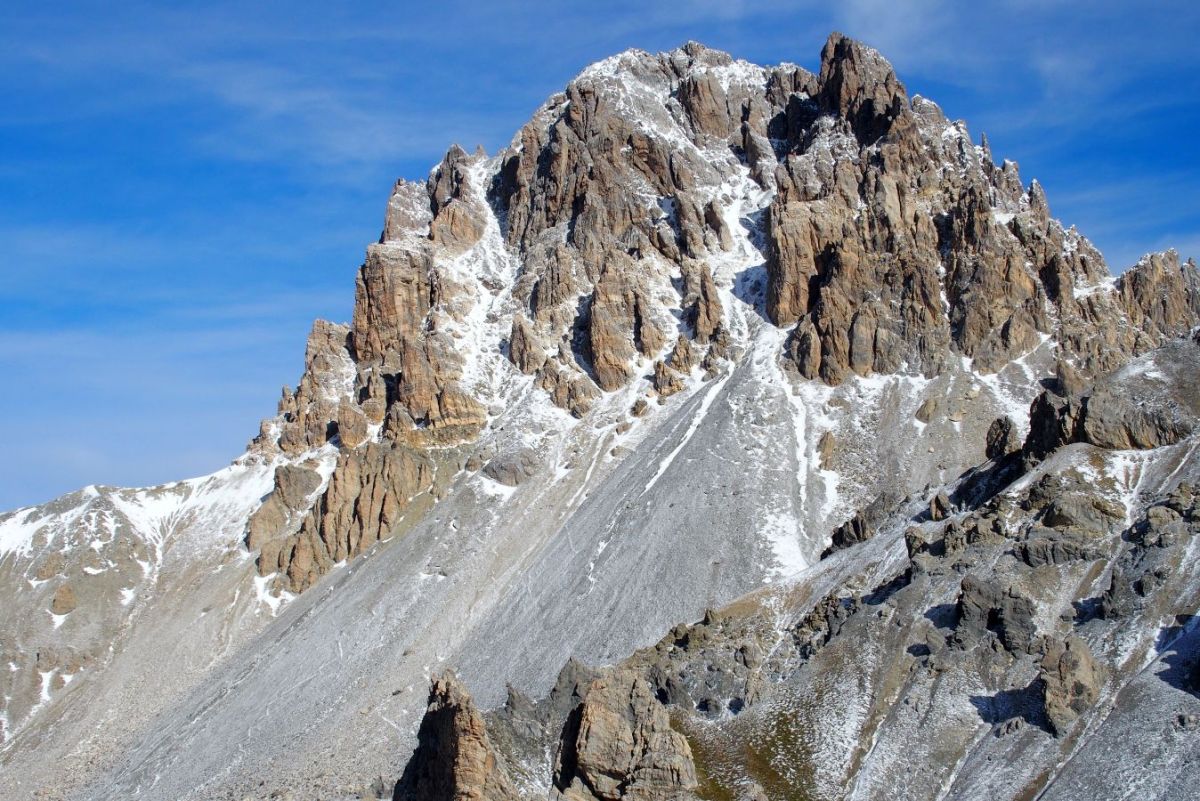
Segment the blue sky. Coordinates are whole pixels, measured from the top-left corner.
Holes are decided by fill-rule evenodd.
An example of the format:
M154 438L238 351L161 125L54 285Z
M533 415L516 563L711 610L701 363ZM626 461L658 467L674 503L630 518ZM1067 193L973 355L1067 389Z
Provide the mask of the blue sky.
M235 457L276 402L280 386L297 380L312 318L349 319L354 273L366 244L377 237L393 179L422 177L452 141L493 152L506 144L539 103L590 62L632 46L657 52L693 39L760 63L790 61L815 68L824 38L834 28L873 44L892 60L910 92L928 96L990 138L997 158L1012 158L1047 187L1053 213L1090 235L1119 271L1147 250L1171 247L1200 256L1200 166L1196 145L1200 117L1199 8L1194 2L1110 3L857 0L836 3L676 2L517 3L453 1L416 11L404 3L27 3L6 0L0 4L0 412L8 425L0 471L0 509L35 503L89 483L144 485L210 472Z

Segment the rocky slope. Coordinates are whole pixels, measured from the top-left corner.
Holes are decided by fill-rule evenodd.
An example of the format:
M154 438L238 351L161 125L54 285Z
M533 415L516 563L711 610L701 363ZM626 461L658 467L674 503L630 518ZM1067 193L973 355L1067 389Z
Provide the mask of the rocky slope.
M857 541L835 551L793 581L748 595L690 625L679 625L654 646L597 673L570 663L547 698L535 704L516 693L484 720L494 770L510 778L503 798L881 798L1189 798L1200 770L1200 630L1195 613L1200 597L1200 462L1198 447L1200 331L1192 341L1177 341L1082 389L1081 400L1136 406L1155 433L1133 444L1127 442L1132 415L1094 417L1064 437L1057 405L1074 393L1057 384L1034 403L1034 428L1021 449L998 455L946 488L944 517L922 498L908 499L875 516ZM651 785L640 778L650 764L629 732L658 725L670 732L669 771L659 771ZM587 752L595 755L581 783L575 755L590 709L610 706L608 686L633 688L608 725L588 728ZM439 760L421 743L408 770L414 773ZM450 785L460 792L477 785L470 776L456 775ZM420 798L452 798L431 791Z
M1037 670L1046 689L1040 721L1056 733L1132 674L1086 630L1057 644L1042 604L1067 604L1080 576L1025 587L1020 567L996 575L996 553L968 562L951 554L1009 543L1027 568L1109 570L1122 530L1190 471L1191 386L1161 353L1191 362L1184 338L1200 320L1200 274L1173 252L1149 256L1114 279L1089 241L1051 218L1045 195L922 97L909 98L887 61L867 47L834 34L815 74L793 65L761 68L694 44L657 56L631 50L590 67L540 108L507 148L493 156L452 148L424 182L395 184L381 235L358 272L352 323L314 325L302 378L235 465L208 478L142 491L95 488L0 517L0 593L21 614L2 624L3 765L20 793L94 798L346 797L390 790L417 747L397 792L419 797L499 798L552 792L583 799L766 791L768 797L865 796L914 744L894 677L837 668L837 661L926 671L912 703L960 739L913 761L947 791L984 779L975 718L952 681L930 707L931 664L989 671L984 692ZM766 675L767 639L709 673L741 694L693 690L667 644L654 671L639 661L594 675L585 665L612 664L730 602L751 628L765 622L794 640ZM1039 481L1040 501L1019 500L1013 474L1099 482L1117 464L1165 478L1095 526L1098 541L1049 535L1064 488ZM949 644L902 658L887 650L925 619ZM959 579L955 633L918 607ZM922 506L922 536L953 543L905 553L900 523ZM871 655L833 646L833 626L870 632ZM1067 777L1040 739L1018 764ZM1103 636L1153 637L1154 620L1133 616ZM1189 598L1191 576L1173 563L1161 571ZM1073 479L1065 455L1105 455ZM437 680L424 722L427 683L450 666L458 678ZM742 745L777 734L779 753ZM508 699L509 721L479 715ZM1012 662L983 665L986 650L1009 653ZM979 534L1003 513L1015 528ZM862 710L829 708L853 696Z

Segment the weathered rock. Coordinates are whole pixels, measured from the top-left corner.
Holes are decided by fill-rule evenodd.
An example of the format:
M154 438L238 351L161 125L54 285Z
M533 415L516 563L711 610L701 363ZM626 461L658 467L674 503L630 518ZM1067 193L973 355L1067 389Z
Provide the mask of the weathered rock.
M484 229L484 213L470 197L468 169L471 159L460 146L455 145L450 148L440 165L433 171L426 185L433 216L429 224L429 239L451 254L462 252L479 241Z
M401 179L396 182L388 203L384 227L380 240L382 242L396 241L407 236L422 236L427 235L432 216L426 185L421 183L411 182Z
M907 96L889 64L878 52L835 32L828 39L821 53L820 89L817 100L823 109L847 120L861 141L869 145L888 133L907 105Z
M285 388L278 409L281 420L278 430L265 421L261 432L251 447L259 449L278 448L293 455L321 446L335 433L339 402L338 395L351 389L346 382L354 373L354 363L348 347L349 331L346 326L318 320L314 324L307 343L305 358L305 370L295 393Z
M567 409L576 417L583 417L600 394L593 383L581 374L560 368L552 362L547 362L538 373L538 386L547 392L554 403L561 408Z
M927 424L932 421L940 405L937 397L931 397L925 399L918 408L914 415L917 420L923 423Z
M597 382L602 389L613 390L623 386L633 374L633 362L636 352L648 356L656 354L665 345L665 338L651 319L649 302L628 271L621 267L621 260L607 263L593 291L589 307L588 348Z
M1035 568L1044 565L1060 565L1075 561L1087 561L1102 558L1103 554L1093 547L1073 540L1054 537L1035 537L1019 544L1015 551L1025 564Z
M817 444L817 452L820 458L820 463L821 469L826 470L832 469L832 462L836 447L836 439L831 431L826 431L820 437Z
M989 632L994 633L1008 651L1032 654L1037 631L1034 621L1035 608L1032 602L1012 587L1003 587L994 581L981 579L969 574L962 579L960 595L957 602L958 624L954 640L964 646L977 642Z
M541 466L541 461L536 452L530 448L523 448L516 451L505 453L497 456L490 460L483 468L484 474L502 484L514 487L522 483L536 472Z
M1083 440L1100 447L1111 449L1146 449L1175 444L1191 433L1193 425L1176 417L1170 409L1149 407L1139 403L1134 399L1109 387L1099 387L1088 396L1082 424Z
M429 316L448 299L441 296L431 250L422 247L377 245L369 249L367 260L360 270L356 287L356 302L350 340L360 373L380 372L395 384L387 419L388 434L395 439L419 446L426 444L446 445L474 438L487 421L486 409L457 383L461 373L461 361L450 338L428 325Z
M986 443L986 455L988 459L998 459L1021 449L1022 441L1017 433L1014 421L1008 416L995 419L988 429Z
M710 341L721 326L723 311L717 288L707 265L701 264L697 271L699 278L692 320L696 341L703 344Z
M945 520L952 512L951 502L944 492L939 492L930 499L929 506L929 519L935 522Z
M1163 253L1149 254L1143 257L1136 266L1122 273L1116 282L1117 295L1133 327L1149 337L1156 344L1164 339L1184 335L1194 327L1200 312L1200 274L1193 260L1181 264L1177 251L1169 250Z
M50 605L50 611L56 615L64 615L68 614L76 609L78 602L75 592L71 584L65 582L56 589Z
M369 435L367 418L362 409L356 404L348 400L343 400L339 407L337 415L337 430L339 439L343 447L350 448L356 448L367 440Z
M683 390L685 386L683 376L674 369L661 361L657 361L655 365L653 374L652 385L661 398L666 398Z
M280 585L290 592L300 592L309 587L337 563L360 553L378 541L390 538L412 499L432 487L433 468L428 458L402 445L389 443L369 443L361 449L342 452L326 489L304 516L296 533L273 538L267 529L252 528L250 545L259 549L258 568L260 575L278 574Z
M696 351L689 340L681 335L677 340L668 358L669 366L685 376L695 367L698 361Z
M1067 733L1072 723L1082 714L1088 711L1097 700L1103 681L1103 668L1095 662L1086 642L1071 634L1064 640L1053 640L1048 643L1046 653L1042 660L1039 677L1043 693L1046 716L1053 732L1060 737Z
M509 358L524 374L535 374L546 363L546 357L538 345L536 336L529 321L522 315L518 314L513 317L512 329L509 340Z
M252 551L260 550L267 541L285 534L299 512L307 510L311 504L310 498L321 485L321 477L316 471L300 465L284 464L276 468L274 476L274 487L271 493L251 516L247 525L246 546Z
M562 798L581 801L618 801L622 799L674 799L686 797L698 786L690 749L684 737L672 729L667 711L656 698L649 683L631 670L614 670L606 673L592 682L582 703L569 718L555 763L554 786Z
M1043 518L1044 525L1058 529L1079 528L1091 531L1104 531L1124 520L1124 510L1101 497L1079 494L1065 494L1054 498L1046 508Z
M515 801L519 796L498 753L491 743L484 720L467 691L451 672L433 679L426 711L417 734L418 745L395 789L394 798L398 801Z
M865 541L875 536L878 527L893 511L900 499L895 494L885 493L877 497L865 507L856 511L852 517L834 529L831 536L831 544L822 554L822 558L844 549Z

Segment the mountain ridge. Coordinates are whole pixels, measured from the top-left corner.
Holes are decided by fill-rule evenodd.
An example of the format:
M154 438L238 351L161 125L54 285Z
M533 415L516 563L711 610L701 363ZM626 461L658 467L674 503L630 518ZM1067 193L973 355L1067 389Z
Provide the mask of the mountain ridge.
M79 674L114 688L153 685L154 669L125 665L103 646L112 630L137 640L138 592L162 636L177 640L169 610L206 620L193 634L197 650L220 643L215 660L162 658L180 684L129 715L119 744L72 745L47 722L10 740L6 700L4 758L36 777L39 740L94 771L85 798L141 791L172 798L252 787L256 770L296 789L317 774L329 740L347 760L321 790L332 794L397 768L418 737L419 688L437 666L451 660L486 707L502 702L509 682L536 698L551 688L568 657L612 664L657 641L669 628L817 564L834 528L875 499L920 494L983 461L988 429L999 418L1023 435L1042 377L1084 384L1192 329L1200 319L1200 278L1173 253L1150 256L1115 280L1088 241L1052 219L1039 185L1022 186L1012 161L999 166L928 100L911 100L881 55L835 33L824 48L819 76L790 64L760 69L693 44L656 56L626 51L582 72L493 158L452 147L424 184L398 181L389 199L383 232L358 273L351 324L316 323L309 338L304 375L233 468L247 492L208 517L169 500L196 491L192 481L153 490L94 491L117 507L57 520L27 509L0 517L12 604L72 610L5 631L5 696L27 723ZM400 682L358 658L353 692L319 671L344 661L348 645L399 663ZM58 703L60 719L112 725L105 711L80 709L79 684ZM376 735L349 731L357 708L396 738L370 754ZM209 556L192 562L190 542L209 525L221 529ZM249 722L243 749L214 738ZM253 719L265 709L290 723L274 732ZM1053 407L1063 420L1080 417L1070 399ZM299 699L280 696L279 687L310 687ZM126 662L154 647L146 634ZM51 558L56 542L76 563ZM165 514L137 514L160 500ZM202 586L208 608L187 595Z

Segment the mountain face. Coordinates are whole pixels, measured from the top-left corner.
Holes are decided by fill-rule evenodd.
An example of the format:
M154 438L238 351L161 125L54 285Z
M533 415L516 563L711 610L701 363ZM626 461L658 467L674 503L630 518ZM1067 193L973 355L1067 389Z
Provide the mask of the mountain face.
M352 323L314 325L303 375L237 462L210 476L141 491L92 486L49 504L0 515L0 596L11 613L0 625L0 770L14 798L323 798L501 799L1186 798L1200 768L1199 532L1200 272L1172 251L1148 256L1115 278L1088 240L1051 218L1046 196L926 99L909 95L877 52L835 33L822 51L819 75L792 65L761 68L694 44L657 56L631 50L592 66L552 97L496 156L452 148L424 182L395 184L381 235L357 273Z

